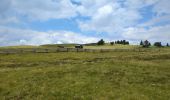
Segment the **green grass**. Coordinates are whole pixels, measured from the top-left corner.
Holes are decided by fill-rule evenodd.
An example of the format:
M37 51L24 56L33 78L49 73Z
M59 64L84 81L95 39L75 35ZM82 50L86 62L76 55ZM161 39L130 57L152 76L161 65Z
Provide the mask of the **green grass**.
M141 46L133 45L124 45L114 44L116 45L104 44L106 45L97 46L99 45L93 46L84 46L85 49L129 49L138 48ZM55 48L59 46L63 46L67 48L67 47L70 48L75 48L75 45L77 44L50 44L52 45L48 44L50 45L42 45L39 47L53 48Z
M40 47L53 48L57 48L59 46L63 46L69 48L73 48L76 47L74 46L78 44L45 44L47 45L41 45Z
M170 48L164 48L159 52L155 51L139 52L116 52L94 53L81 52L77 53L76 52L62 53L39 53L35 54L31 53L21 54L0 54L0 100L168 100L170 97Z
M21 45L19 46L10 46L0 47L0 49L12 49L25 48L38 48L40 46L27 45Z
M85 49L132 49L139 48L141 46L133 45L119 45L115 44L117 45L109 45L95 46L84 46Z

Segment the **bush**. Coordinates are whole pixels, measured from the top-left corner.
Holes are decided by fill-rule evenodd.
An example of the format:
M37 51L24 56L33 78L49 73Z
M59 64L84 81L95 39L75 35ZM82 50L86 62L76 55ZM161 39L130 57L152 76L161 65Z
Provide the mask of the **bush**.
M114 42L110 42L111 45L114 45Z
M118 44L129 45L129 41L123 40L119 40L114 42L116 43L114 44Z
M169 47L169 43L168 42L166 46Z
M97 45L104 45L105 43L106 42L102 39L99 41L98 41Z
M143 47L147 48L152 45L151 44L148 40L147 41L146 39L143 43Z

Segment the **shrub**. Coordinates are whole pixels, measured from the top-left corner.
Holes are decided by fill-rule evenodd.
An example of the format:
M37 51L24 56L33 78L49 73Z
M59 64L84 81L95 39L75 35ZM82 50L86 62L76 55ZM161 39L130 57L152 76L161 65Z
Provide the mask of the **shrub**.
M105 43L106 42L102 39L99 41L98 41L97 45L104 45Z

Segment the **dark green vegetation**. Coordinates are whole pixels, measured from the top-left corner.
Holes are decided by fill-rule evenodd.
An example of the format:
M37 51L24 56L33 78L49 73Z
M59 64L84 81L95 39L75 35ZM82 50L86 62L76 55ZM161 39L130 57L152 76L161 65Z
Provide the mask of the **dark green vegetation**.
M96 43L98 44L96 45L104 45L105 43L106 42L102 39Z
M75 52L43 53L35 53L13 54L0 54L0 100L168 100L170 97L170 48L160 48L160 51L154 49L144 52L135 52L131 51L123 52L109 52L99 53L81 52L77 53Z

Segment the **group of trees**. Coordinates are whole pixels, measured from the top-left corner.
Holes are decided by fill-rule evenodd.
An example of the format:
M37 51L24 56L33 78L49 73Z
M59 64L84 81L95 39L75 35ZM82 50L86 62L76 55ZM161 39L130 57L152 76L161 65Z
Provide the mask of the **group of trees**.
M116 44L129 45L129 41L123 40L119 40L115 41L109 43L112 45ZM151 43L147 40L143 41L141 40L140 44L142 47L146 47L147 48L151 46ZM156 42L152 45L158 47L162 47L162 43L160 42ZM104 45L105 43L106 42L102 39L98 41L97 44L98 45ZM167 42L166 46L169 47L169 45Z
M96 43L98 44L96 45L104 45L105 43L106 42L102 39Z
M148 47L152 45L151 44L148 40L142 41L141 39L140 45L144 47Z
M168 42L166 46L169 47L169 43Z
M144 47L148 47L151 46L151 44L148 40L142 41L141 39L140 45ZM152 45L157 47L162 47L162 43L160 42L156 42ZM169 46L168 42L166 46L169 47Z
M129 41L123 40L118 40L116 41L110 42L111 45L118 44L129 45ZM96 45L104 45L105 43L106 42L102 39L96 43L98 44Z
M119 41L111 42L110 43L111 45L118 44L129 45L129 41L123 40L117 40Z

